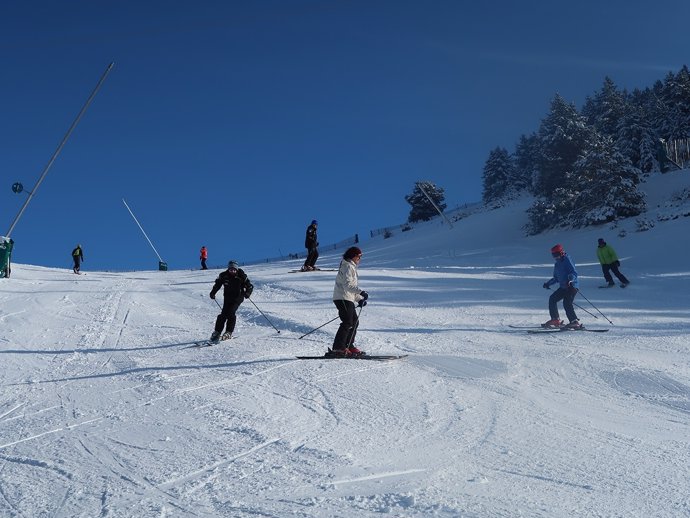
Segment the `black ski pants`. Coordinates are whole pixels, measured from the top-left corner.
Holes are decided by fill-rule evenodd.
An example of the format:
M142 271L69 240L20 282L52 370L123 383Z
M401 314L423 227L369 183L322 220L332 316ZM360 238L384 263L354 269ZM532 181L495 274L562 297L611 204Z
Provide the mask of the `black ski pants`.
M308 254L304 264L304 266L315 267L315 264L319 256L318 250L317 247L313 247L308 249Z
M219 333L222 333L224 325L227 333L233 333L236 323L236 312L243 300L232 300L224 299L224 303L221 312L217 317L214 330Z
M613 280L610 271L624 284L628 284L629 282L627 278L619 271L617 262L607 264L602 264L602 269L605 279L608 284L613 284Z
M577 290L570 288L563 288L559 287L549 298L549 311L551 319L559 319L559 313L557 305L559 301L563 300L563 307L566 313L568 320L572 321L577 319L574 309L573 301L577 293Z
M332 348L334 350L343 350L353 344L359 323L359 321L354 303L346 300L335 300L334 303L337 309L341 323L335 336Z

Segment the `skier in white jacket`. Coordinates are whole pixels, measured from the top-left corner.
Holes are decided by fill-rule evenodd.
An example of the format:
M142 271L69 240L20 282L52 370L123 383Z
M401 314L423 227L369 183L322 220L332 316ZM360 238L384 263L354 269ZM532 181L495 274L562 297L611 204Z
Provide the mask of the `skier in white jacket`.
M361 308L365 305L368 298L367 292L360 289L358 285L358 277L357 268L361 260L362 252L359 248L354 246L347 249L340 264L338 273L336 277L333 295L333 302L338 310L341 323L334 339L332 350L326 354L337 356L360 356L366 354L354 346L354 341L359 323L356 310L356 306Z

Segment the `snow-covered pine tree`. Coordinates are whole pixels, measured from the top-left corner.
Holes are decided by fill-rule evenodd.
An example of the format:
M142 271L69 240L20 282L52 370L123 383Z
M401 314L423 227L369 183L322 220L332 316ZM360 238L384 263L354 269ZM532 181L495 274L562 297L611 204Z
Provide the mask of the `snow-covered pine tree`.
M552 227L556 218L556 208L554 204L545 198L541 197L535 201L531 207L527 209L528 221L525 227L526 235L536 235Z
M620 121L615 140L616 148L630 161L632 165L644 173L660 171L660 153L662 153L660 138L650 122L652 118L649 101L650 91L635 90L631 95L627 111Z
M501 147L497 147L490 152L483 171L483 192L482 197L485 205L497 203L510 198L516 194L515 176L515 170L512 158L507 150Z
M567 218L576 203L581 187L574 170L576 161L585 153L595 133L587 124L584 117L578 113L573 104L566 102L558 93L552 101L550 112L540 125L538 136L541 155L538 165L537 185L535 191L539 198L528 211L530 219L527 229L529 233L537 233L543 230L569 224Z
M612 79L607 76L601 89L591 97L587 97L582 109L582 114L590 125L600 134L615 137L617 133L620 122L627 110L626 93L619 91Z
M580 227L605 223L620 218L636 216L643 212L646 207L643 194L637 187L640 181L640 170L632 166L628 159L616 150L610 137L597 135L590 144L588 150L575 164L574 174L582 186L568 218L570 224L575 227Z
M686 65L676 74L668 73L660 87L655 85L658 101L660 105L660 116L657 120L658 130L664 140L684 139L690 136L690 72Z
M538 137L540 144L541 156L538 167L536 193L548 198L557 187L569 188L567 181L570 177L575 162L586 148L593 131L587 124L585 118L578 113L574 105L565 101L560 95L556 94L551 104L550 112L541 123L538 133Z
M422 191L422 187L441 211L446 209L444 189L436 186L433 182L418 182L410 195L405 196L405 200L411 205L411 210L408 218L408 222L412 223L420 221L427 221L438 214L437 210Z
M539 161L541 154L538 136L534 133L529 136L521 135L519 141L516 146L513 158L516 188L519 191L526 190L531 193L535 193L535 186L537 182L538 168Z

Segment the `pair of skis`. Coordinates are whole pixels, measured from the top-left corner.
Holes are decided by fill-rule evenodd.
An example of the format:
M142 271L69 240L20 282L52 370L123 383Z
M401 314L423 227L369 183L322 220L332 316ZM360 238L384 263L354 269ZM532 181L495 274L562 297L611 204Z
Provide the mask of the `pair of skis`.
M387 361L401 359L406 357L409 355L369 355L365 354L354 356L334 356L325 354L321 356L297 356L296 359L307 360L345 359L380 361ZM227 338L221 337L218 341L204 340L196 342L189 346L191 348L195 347L198 348L214 346L226 340L237 338L237 334Z
M509 325L508 327L515 329L522 329L527 331L527 333L534 334L550 333L567 332L577 332L581 331L602 333L603 332L608 332L610 329L592 328L588 328L582 327L578 329L573 329L565 326L557 327L527 326L523 326Z
M218 341L206 340L202 340L194 343L189 347L198 347L196 348L204 347L208 347L220 344L221 342L229 340L237 337L236 335L227 337L223 335L219 339Z
M409 355L372 355L362 354L364 355L348 356L330 356L326 355L318 356L298 356L295 358L302 360L335 360L339 359L344 360L358 360L381 361L390 361L405 358Z
M328 269L316 268L312 270L301 270L303 269L289 270L288 274L289 273L307 273L315 271L319 271L332 272L339 271L336 269Z

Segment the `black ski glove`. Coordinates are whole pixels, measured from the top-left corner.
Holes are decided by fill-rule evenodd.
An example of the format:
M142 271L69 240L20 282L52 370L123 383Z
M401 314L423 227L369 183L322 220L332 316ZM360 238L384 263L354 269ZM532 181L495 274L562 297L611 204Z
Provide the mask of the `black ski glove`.
M366 301L367 300L369 295L368 294L366 291L361 291L360 294L361 298Z
M210 298L213 299L215 299L215 293L213 292L210 293Z
M365 299L361 299L358 303L358 307L362 308L363 307L367 305L367 301Z
M548 290L549 288L550 290L550 284L549 286L548 282L546 282L543 284L543 288Z

